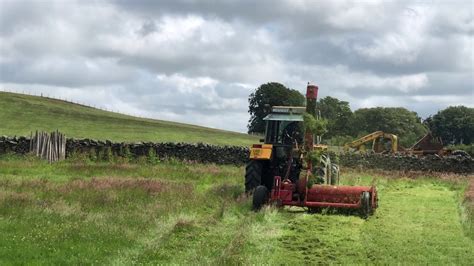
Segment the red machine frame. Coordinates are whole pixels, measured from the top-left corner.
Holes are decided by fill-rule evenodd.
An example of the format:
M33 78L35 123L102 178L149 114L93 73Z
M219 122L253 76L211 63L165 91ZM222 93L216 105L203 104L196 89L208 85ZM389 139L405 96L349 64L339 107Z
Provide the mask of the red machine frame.
M288 179L282 181L280 176L274 176L274 184L271 193L270 201L280 206L295 206L313 208L319 208L332 207L337 208L360 209L364 207L362 204L362 194L366 192L370 193L370 206L371 211L378 207L377 192L375 186L343 186L321 185L313 185L309 190L306 186L306 178L295 184Z

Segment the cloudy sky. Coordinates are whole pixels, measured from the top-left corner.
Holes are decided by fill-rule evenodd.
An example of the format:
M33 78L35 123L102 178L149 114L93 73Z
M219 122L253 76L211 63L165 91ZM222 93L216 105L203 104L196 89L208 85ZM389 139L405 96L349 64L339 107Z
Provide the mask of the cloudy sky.
M276 81L303 92L308 81L319 84L321 97L332 96L350 102L352 109L380 106L402 106L415 111L424 117L450 105L474 106L474 68L474 1L421 0L407 1L357 1L328 0L244 1L240 0L216 1L197 0L139 1L126 0L106 1L80 0L44 1L0 0L0 90L12 90L46 94L147 117L184 122L237 131L245 132L248 119L248 95L262 83Z

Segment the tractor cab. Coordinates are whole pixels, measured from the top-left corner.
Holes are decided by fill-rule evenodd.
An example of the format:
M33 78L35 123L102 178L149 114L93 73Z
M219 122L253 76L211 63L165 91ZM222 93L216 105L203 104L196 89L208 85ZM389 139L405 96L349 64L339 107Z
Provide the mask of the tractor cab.
M282 106L274 106L271 113L264 118L266 122L266 130L263 144L254 144L250 149L250 162L247 166L246 175L246 191L250 191L257 186L263 184L270 190L273 185L273 176L277 175L281 176L285 176L294 181L298 180L302 165L302 145L304 133L303 126L303 114L305 111L305 107Z
M303 114L306 108L302 107L282 106L276 106L272 108L272 112L265 117L266 127L265 136L263 140L263 144L255 144L251 147L250 154L250 160L264 160L279 159L286 160L294 148L296 150L302 145L304 132L303 125Z
M289 146L293 146L295 144L301 144L303 140L303 114L306 108L302 107L280 106L276 106L272 108L272 112L263 119L266 121L266 128L264 144L269 144Z

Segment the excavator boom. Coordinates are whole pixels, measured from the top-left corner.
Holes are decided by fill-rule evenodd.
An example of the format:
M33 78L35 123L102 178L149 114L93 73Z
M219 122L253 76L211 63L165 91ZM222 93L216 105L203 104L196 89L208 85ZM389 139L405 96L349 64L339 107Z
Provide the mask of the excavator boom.
M371 133L345 145L345 149L354 148L352 149L362 150L366 143L372 142L372 149L376 152L378 153L383 151L382 142L381 144L381 139L387 139L391 141L391 152L394 153L398 152L398 138L395 134L386 133L382 131L377 131L372 133Z

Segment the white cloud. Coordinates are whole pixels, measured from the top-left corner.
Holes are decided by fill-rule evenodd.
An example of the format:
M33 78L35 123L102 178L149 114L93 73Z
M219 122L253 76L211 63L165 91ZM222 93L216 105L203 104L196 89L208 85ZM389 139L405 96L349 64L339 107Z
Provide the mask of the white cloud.
M321 96L329 95L349 101L353 108L378 106L405 106L425 116L449 105L472 103L474 76L473 38L474 26L472 2L408 1L393 2L375 1L360 3L349 1L206 1L126 1L114 0L101 2L65 1L32 2L3 0L0 4L0 86L76 99L91 104L141 115L240 131L246 131L248 95L262 83L276 81L303 92L307 81L312 81L320 85Z
M419 54L424 42L427 38L427 31L432 15L426 8L408 7L399 17L396 25L391 26L395 28L394 31L389 30L380 37L375 38L372 43L366 46L358 45L354 47L355 51L359 53L363 56L367 56L371 60L384 60L398 65L402 65L406 63L410 63L418 59Z

